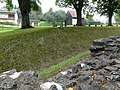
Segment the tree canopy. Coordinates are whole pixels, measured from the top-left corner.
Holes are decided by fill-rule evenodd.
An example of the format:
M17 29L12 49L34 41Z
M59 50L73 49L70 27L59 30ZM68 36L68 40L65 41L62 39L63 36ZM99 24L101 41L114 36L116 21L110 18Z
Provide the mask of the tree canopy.
M60 22L65 22L66 16L66 15L65 11L61 10L60 10L53 12L53 9L51 7L47 13L45 13L45 18L48 23L49 23L53 22L51 23Z
M66 15L65 11L61 10L57 10L59 11L54 12L54 18L55 22L65 22L66 16Z
M115 17L116 23L120 23L120 10L117 10L117 13L115 13Z
M118 0L92 0L97 2L97 6L96 9L97 7L97 12L101 14L102 15L106 15L108 18L108 25L111 26L112 26L112 16L114 15L114 11L115 13L119 8L120 10L120 1Z
M6 1L6 6L9 11L13 8L12 0L6 0L5 3Z
M48 23L53 22L54 22L54 13L52 8L50 8L48 12L45 13L45 18Z

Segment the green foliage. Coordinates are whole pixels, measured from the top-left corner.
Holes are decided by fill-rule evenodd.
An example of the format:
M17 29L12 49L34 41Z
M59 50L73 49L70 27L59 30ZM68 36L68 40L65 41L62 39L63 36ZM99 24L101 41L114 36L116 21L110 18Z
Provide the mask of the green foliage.
M7 25L16 25L14 23L10 22L2 22L2 24Z
M59 11L54 12L54 21L57 22L64 22L66 18L66 14L65 11L61 10L57 10Z
M45 13L45 18L48 23L53 22L54 22L54 13L52 8L50 8L48 12Z
M98 12L102 15L104 15L109 16L110 12L113 16L113 12L117 12L115 11L120 8L119 0L94 0L97 1L97 7L96 7Z
M41 21L45 21L45 18L43 13L41 12L43 11L37 11L36 14L37 19Z
M116 23L120 23L120 10L117 10L116 14L115 12L115 17Z
M36 11L40 11L41 9L40 5L39 7L40 3L41 4L39 0L30 0L30 6L32 10ZM7 9L10 11L13 7L12 1L13 2L12 0L5 0ZM39 5L38 5L38 4L39 4Z
M91 14L87 13L86 16L87 19L92 20L93 20L93 18L94 14Z
M57 28L37 28L21 30L16 30L9 32L5 32L7 33L0 34L0 72L16 68L19 72L21 70L25 70L29 69L41 71L44 69L61 62L81 52L88 50L91 45L93 40L95 39L102 38L115 35L119 35L120 33L120 28L104 27L99 28L95 27L66 27L68 28L64 28L64 30L60 30Z
M98 12L102 15L104 15L108 16L108 26L112 26L112 16L115 14L113 13L117 11L117 9L120 9L120 7L119 0L93 0L97 2L97 7L96 7Z
M65 11L61 10L59 10L55 12L54 13L52 8L51 7L47 13L45 13L45 18L48 23L53 23L53 25L55 28L57 23L58 24L60 22L64 22L66 18L66 14Z
M93 20L93 18L94 14L92 14L88 12L87 12L85 20L85 24L94 25L96 24L95 20Z
M63 7L71 7L73 2L73 0L56 0L56 5Z
M79 8L83 8L81 7L88 5L88 0L56 0L56 5L63 7L74 7L75 9Z
M41 4L39 0L30 0L30 5L32 10L35 11L41 11L42 10L40 6L40 4ZM39 5L38 6L38 4L39 4Z
M13 7L12 0L5 0L7 9L10 11L12 8L13 10Z
M53 25L53 27L57 27L57 23L54 22Z

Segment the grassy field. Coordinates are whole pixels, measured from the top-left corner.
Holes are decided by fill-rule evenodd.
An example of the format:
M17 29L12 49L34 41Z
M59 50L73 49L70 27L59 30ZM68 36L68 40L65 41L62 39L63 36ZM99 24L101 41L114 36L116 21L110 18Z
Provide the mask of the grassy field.
M17 28L0 28L0 34L3 33L9 32L15 30Z
M115 35L120 35L120 27L76 27L68 27L63 29L53 28L49 28L51 27L47 28L37 28L22 30L15 30L10 32L2 33L0 35L0 72L2 72L6 70L14 69L15 67L18 71L23 70L25 70L30 69L38 71L42 71L46 69L51 66L55 65L68 59L69 58L79 54L89 49L91 45L93 40L95 39L107 37ZM44 71L42 75L45 75Z
M48 23L45 21L40 21L40 26L52 26L52 24Z

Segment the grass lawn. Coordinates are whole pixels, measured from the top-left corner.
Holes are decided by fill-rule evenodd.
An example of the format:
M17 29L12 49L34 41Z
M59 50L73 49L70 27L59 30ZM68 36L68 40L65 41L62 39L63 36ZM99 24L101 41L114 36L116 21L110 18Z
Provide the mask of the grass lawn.
M0 34L3 33L1 34L12 31L21 27L13 25L8 25L0 24Z
M53 28L47 27L49 28L37 28L22 30L16 30L2 34L0 34L0 72L4 72L3 71L12 69L16 68L18 71L23 70L31 69L34 70L39 71L39 75L43 75L41 76L46 77L48 76L46 74L54 73L50 70L52 70L56 73L58 71L64 66L65 68L68 64L69 66L69 62L74 63L73 61L75 61L76 62L81 57L85 55L81 52L83 52L89 49L91 45L93 40L96 39L107 37L115 35L120 35L120 27L68 27L63 29ZM52 66L54 65L56 65L59 67L55 69L57 70L53 70ZM50 71L50 73L49 72L47 71ZM43 70L44 68L44 72Z
M2 33L9 32L15 30L12 28L0 28L0 35Z
M48 23L45 21L40 21L40 26L52 26L52 24Z

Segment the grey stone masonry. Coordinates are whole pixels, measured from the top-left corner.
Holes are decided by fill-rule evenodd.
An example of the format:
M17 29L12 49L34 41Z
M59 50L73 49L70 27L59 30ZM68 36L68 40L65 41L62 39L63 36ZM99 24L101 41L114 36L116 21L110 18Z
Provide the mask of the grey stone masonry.
M96 40L93 41L93 44L90 49L91 53L91 56L94 57L102 55L104 55L108 56L108 57L113 59L114 58L119 58L120 56L120 36L112 36L108 38L104 38Z
M3 72L0 76L0 90L66 90L66 88L62 85L58 83L48 81L48 80L43 79L39 77L38 76L35 72L30 70L18 72L14 69L6 72Z
M58 83L63 83L66 88L72 87L73 89L74 90L120 90L120 55L120 36L112 36L108 38L103 38L98 40L94 40L93 43L93 44L90 49L91 53L91 56L88 57L83 60L76 63L77 64L72 65L64 70L60 72L56 75L50 78L49 80L54 81Z

